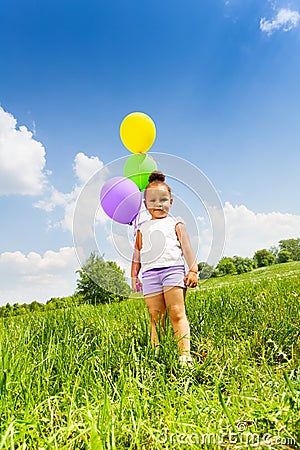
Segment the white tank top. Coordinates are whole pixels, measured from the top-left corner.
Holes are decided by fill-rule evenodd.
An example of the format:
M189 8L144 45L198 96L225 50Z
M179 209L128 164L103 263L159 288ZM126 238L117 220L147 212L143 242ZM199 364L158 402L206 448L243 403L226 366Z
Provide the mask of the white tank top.
M184 260L182 250L176 234L175 227L177 223L183 223L183 219L179 218L166 217L161 219L152 220L148 220L142 223L139 228L142 235L142 247L140 251L141 265L142 272L155 268L169 267L171 266L184 265Z

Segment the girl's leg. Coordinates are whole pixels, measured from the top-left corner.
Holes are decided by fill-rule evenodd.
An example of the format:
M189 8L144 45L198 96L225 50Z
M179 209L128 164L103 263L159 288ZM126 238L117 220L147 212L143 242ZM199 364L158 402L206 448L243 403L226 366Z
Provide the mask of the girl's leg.
M151 320L151 341L152 347L157 346L159 342L157 334L156 325L161 323L164 330L164 323L166 308L165 301L163 293L154 293L152 294L145 295L145 302L148 308L150 314Z
M178 346L180 355L190 356L190 329L188 321L186 316L185 309L185 289L180 287L164 287L164 295L166 308L169 309L169 313L170 319L174 332L175 337L177 337L178 341Z

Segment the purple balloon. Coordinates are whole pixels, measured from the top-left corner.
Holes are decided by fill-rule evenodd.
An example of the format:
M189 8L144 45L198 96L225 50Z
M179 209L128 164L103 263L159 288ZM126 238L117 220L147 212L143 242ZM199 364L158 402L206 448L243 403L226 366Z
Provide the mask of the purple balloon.
M109 217L118 222L124 224L131 223L139 213L142 201L142 195L136 184L130 179L123 177L114 177L107 181L102 187L100 195L100 201L103 209Z

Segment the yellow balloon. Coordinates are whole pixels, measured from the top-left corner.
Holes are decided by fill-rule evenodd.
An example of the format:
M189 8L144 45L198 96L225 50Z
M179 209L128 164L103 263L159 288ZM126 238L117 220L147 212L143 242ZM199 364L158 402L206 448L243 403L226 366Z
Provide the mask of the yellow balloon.
M149 116L144 113L140 112L133 112L125 117L122 122L120 128L120 136L123 143L125 147L129 150L134 153L143 153L148 151L153 144L156 136L156 130L154 122Z

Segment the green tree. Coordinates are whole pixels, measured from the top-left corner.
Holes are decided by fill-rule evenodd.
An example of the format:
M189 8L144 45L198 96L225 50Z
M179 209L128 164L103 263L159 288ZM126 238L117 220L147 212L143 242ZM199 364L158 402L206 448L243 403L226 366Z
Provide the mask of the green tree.
M252 259L245 257L247 258L243 258L238 256L234 256L233 259L233 261L235 265L237 274L240 274L248 272L254 269L255 265L254 261Z
M292 260L297 261L299 261L300 259L300 238L296 238L298 239L291 239L283 240L279 241L279 243L280 251L285 250L289 252L290 252Z
M275 263L275 256L269 251L265 249L261 249L261 250L256 251L253 258L256 262L258 267L262 267L271 265Z
M282 250L278 252L276 259L276 263L280 264L283 263L289 262L293 260L291 252L287 250Z
M12 305L9 303L8 302L5 306L5 311L4 315L5 317L10 316L12 315L13 309Z
M217 266L217 269L220 275L233 274L236 272L236 269L233 258L229 257L223 257L219 262Z
M36 312L45 310L44 309L44 304L42 304L36 301L33 301L33 302L29 304L29 308L31 312Z
M202 279L206 279L212 276L214 272L214 267L205 262L201 262L197 264L199 265L198 266L199 277L202 281Z
M93 304L108 303L122 300L128 297L130 293L130 289L125 279L124 272L115 262L111 261L106 262L96 254L92 253L82 268L83 269L77 271L79 278L77 281L77 285L76 294L81 296L85 301Z

